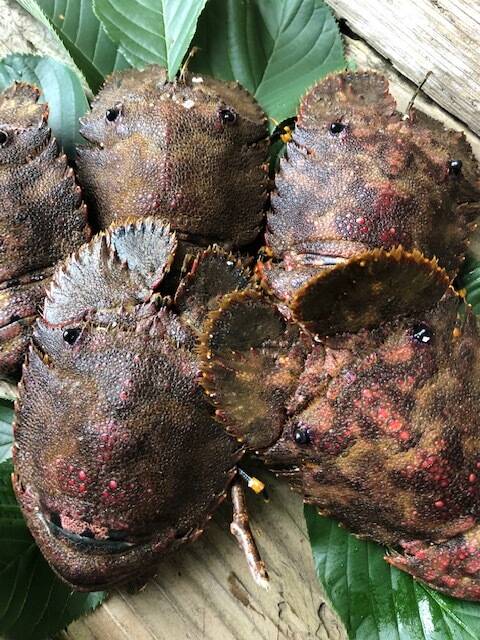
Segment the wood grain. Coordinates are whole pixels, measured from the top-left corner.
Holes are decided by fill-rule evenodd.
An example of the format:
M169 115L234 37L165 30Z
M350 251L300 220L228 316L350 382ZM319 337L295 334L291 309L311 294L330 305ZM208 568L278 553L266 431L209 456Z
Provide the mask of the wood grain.
M448 112L454 115L469 126L476 133L480 135L480 1L472 0L328 0L328 4L334 9L337 17L345 19L349 27L363 38L405 76L419 85L429 71L433 72L425 86L425 93L432 98Z

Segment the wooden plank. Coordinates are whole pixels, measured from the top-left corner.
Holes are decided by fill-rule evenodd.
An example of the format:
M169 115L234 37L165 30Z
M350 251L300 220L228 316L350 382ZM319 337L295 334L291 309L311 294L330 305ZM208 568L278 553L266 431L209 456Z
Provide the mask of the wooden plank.
M433 71L425 86L425 93L480 135L480 2L476 0L354 0L328 0L328 4L334 9L337 17L345 19L349 27L363 38L405 76L419 85L428 72Z

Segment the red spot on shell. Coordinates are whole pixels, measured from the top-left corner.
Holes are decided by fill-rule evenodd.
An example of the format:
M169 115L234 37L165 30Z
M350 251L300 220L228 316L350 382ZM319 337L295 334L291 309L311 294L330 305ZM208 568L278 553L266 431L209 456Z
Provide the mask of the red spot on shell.
M108 485L111 490L116 490L118 485L116 481L112 479L112 480L109 481L109 485Z
M367 389L363 389L362 392L363 397L367 400L369 400L373 399L374 395L371 389L365 388Z
M86 485L83 483L82 482L79 486L79 492L82 493L86 491Z
M464 569L466 573L473 574L478 573L480 570L480 558L476 557L477 558L473 558L467 562Z
M436 502L435 500L434 506L439 509L444 508L445 504L443 500L437 500Z
M423 461L422 466L422 468L426 469L431 467L436 461L436 457L434 456L429 456Z
M389 422L388 427L391 431L396 431L400 430L403 425L401 421L397 419L394 419Z
M452 576L448 575L443 575L445 576L441 576L441 580L447 587L452 588L457 584L457 579Z
M84 470L80 470L78 474L78 476L81 481L84 481L86 478L86 474Z
M391 413L389 408L387 407L380 407L378 410L378 418L381 420L386 420L390 417Z
M119 395L120 400L125 401L127 400L129 394L128 393L126 390L122 390Z
M468 481L473 484L474 483L476 482L477 478L476 474L474 473L470 473L468 477Z
M407 441L410 437L410 435L408 431L401 431L399 434L399 438L404 441Z
M365 218L363 216L356 218L356 222L361 225L363 225L365 222Z

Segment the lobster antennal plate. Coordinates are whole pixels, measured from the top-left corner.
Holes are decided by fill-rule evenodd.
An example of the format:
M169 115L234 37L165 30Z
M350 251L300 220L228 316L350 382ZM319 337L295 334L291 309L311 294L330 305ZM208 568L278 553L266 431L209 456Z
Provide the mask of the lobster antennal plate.
M289 350L298 334L297 328L287 324L276 308L255 291L244 291L225 296L219 309L211 313L207 321L200 348L203 374L202 385L217 408L216 417L225 424L228 432L253 450L269 446L280 434L286 417L284 411L285 399L291 393L296 375L295 366L289 367Z
M353 332L372 327L400 316L421 312L437 303L448 288L450 281L445 271L439 267L437 261L426 259L420 251L407 252L401 246L389 251L377 249L363 253L329 270L323 270L304 284L293 296L291 306L294 319L311 331L321 335L333 335L338 333Z

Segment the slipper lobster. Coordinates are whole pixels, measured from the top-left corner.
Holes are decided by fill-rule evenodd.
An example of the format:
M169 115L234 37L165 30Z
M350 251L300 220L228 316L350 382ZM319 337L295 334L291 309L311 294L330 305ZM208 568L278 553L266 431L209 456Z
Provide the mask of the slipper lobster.
M90 238L90 232L85 207L82 203L80 187L76 184L73 170L68 166L66 156L61 153L48 125L48 105L38 103L39 90L25 84L16 84L0 94L0 199L2 203L0 217L0 379L13 379L19 376L21 364L31 333L31 327L43 301L45 289L56 263Z

